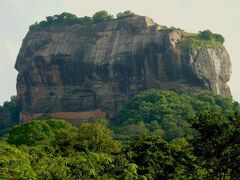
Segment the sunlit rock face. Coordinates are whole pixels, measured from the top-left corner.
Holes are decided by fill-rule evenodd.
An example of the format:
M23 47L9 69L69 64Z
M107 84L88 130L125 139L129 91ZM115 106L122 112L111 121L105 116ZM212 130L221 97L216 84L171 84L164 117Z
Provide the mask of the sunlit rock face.
M176 44L182 37L180 32L174 31L169 33L163 30L163 27L153 22L151 18L140 16L134 16L125 18L105 21L89 25L75 25L62 27L62 28L38 31L29 31L23 41L22 46L18 55L15 67L18 71L17 86L17 98L21 102L23 118L31 119L35 114L45 114L77 112L91 112L96 110L102 112L101 117L106 116L113 117L119 108L131 97L135 94L145 89L152 88L189 92L211 91L224 96L231 96L230 89L226 83L229 81L231 72L231 63L227 52L224 47L218 48L199 48L189 51L183 51L177 48ZM81 113L79 113L79 119L81 119Z

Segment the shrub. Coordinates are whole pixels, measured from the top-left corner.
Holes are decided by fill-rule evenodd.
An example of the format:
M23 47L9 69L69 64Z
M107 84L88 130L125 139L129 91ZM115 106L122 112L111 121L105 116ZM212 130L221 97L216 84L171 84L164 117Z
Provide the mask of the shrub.
M201 39L206 40L211 40L213 37L213 33L209 30L204 30L206 31L201 31L198 33L198 37Z
M117 14L117 18L130 17L134 15L134 13L129 10L123 12L121 12Z
M177 45L179 49L193 49L201 47L206 48L215 48L222 47L224 42L224 38L222 35L218 34L214 34L209 30L203 30L205 31L201 31L197 34L182 32L182 36L183 36L182 40L179 41Z
M113 19L113 16L106 11L104 10L96 12L93 16L93 21L96 22L100 22L106 20Z

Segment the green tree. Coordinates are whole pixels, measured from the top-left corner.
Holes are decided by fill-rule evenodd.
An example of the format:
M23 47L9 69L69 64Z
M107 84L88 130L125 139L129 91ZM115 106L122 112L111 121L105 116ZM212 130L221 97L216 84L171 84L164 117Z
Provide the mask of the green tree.
M35 120L24 124L15 126L15 127L8 132L8 141L10 144L14 144L18 146L22 144L29 145L27 146L32 146L38 144L50 144L55 138L55 133L61 129L68 128L66 127L71 127L72 125L65 121L61 120Z
M129 17L134 16L134 13L129 10L123 12L119 12L117 15L117 18Z
M203 31L199 31L198 36L201 38L205 40L211 40L213 37L213 33L209 30L205 30Z
M200 113L194 118L192 120L192 127L197 130L198 134L195 138L191 140L191 143L194 148L194 153L198 158L199 164L206 169L207 173L207 178L227 179L231 178L236 179L240 178L239 170L240 162L239 155L240 157L240 137L239 133L240 121L240 117L238 113L228 118L223 115L223 112L214 110L214 111L207 110Z
M68 156L74 153L75 153L76 149L75 147L77 143L77 139L78 131L77 127L73 126L68 126L70 127L60 128L55 130L55 138L52 142L51 145L55 147L55 152L62 156Z
M113 139L112 134L112 132L105 126L99 124L94 124L86 123L82 124L81 124L78 129L77 140L78 151L91 151L95 152L114 153L120 151L120 147L121 148L119 143Z
M19 146L18 149L27 154L30 155L31 166L32 166L34 170L37 169L35 168L38 163L38 161L42 158L44 158L56 156L56 150L54 146L44 145L41 144L41 145L30 146L24 145Z
M191 177L195 177L197 172L194 164L194 158L191 154L191 152L188 147L188 144L170 144L163 140L160 136L143 134L135 138L126 149L126 153L129 160L137 165L137 170L138 176L142 176L148 179L168 179L175 178L180 176Z
M57 179L62 180L71 179L71 174L70 169L67 165L69 161L68 158L60 157L47 157L45 156L38 160L37 164L34 167L34 169L37 175L38 179L42 180L49 179Z
M135 123L137 124L132 124L124 126L121 130L122 133L126 135L131 137L134 136L139 135L137 134L145 133L149 132L147 128L146 128L144 123Z
M100 11L99 11L94 14L93 17L94 22L98 22L106 20L113 19L113 16L106 11L104 10Z
M70 179L71 175L70 168L69 170L68 163L69 161L67 157L65 157L59 156L59 153L55 151L57 151L54 146L42 145L30 146L22 145L18 148L32 157L30 159L31 161L31 165L39 180L40 179Z
M220 34L213 34L213 38L217 41L221 42L222 43L226 42L225 41L224 37Z
M54 134L52 131L50 126L44 121L33 121L31 122L16 126L11 130L9 132L8 141L10 144L14 144L18 146L22 144L28 145L31 146L35 145L39 143L49 143L49 141L53 140L54 136Z
M230 160L230 164L229 162L230 168L231 170L230 175L232 179L240 179L240 141L240 136L239 132L240 124L240 111L236 111L234 114L229 117L229 120L231 124L231 127L229 131L232 132L230 136L229 134L229 139L230 145L227 150L228 154L230 154L229 158Z
M22 152L15 147L8 144L4 142L0 141L0 179L36 179L36 175L34 171L32 169L30 163L30 159L29 161L30 156L25 153Z
M71 172L71 179L97 179L95 178L104 179L111 179L109 178L114 175L108 170L113 166L112 157L109 155L104 153L88 152L79 152L73 156L68 158L68 166Z

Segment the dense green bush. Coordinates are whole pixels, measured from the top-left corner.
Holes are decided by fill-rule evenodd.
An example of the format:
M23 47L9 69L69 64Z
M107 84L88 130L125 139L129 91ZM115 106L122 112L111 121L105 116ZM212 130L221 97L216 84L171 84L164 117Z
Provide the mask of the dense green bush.
M99 11L94 14L93 17L86 16L82 17L78 17L75 15L70 13L64 12L61 14L52 16L48 16L47 15L46 20L35 23L28 28L32 31L36 31L46 29L57 28L62 27L67 25L82 24L89 24L96 23L107 20L114 19L114 16L108 13L107 11L103 10L101 11ZM125 11L122 13L118 13L117 18L120 18L132 16L134 15L134 13L130 11Z
M18 145L24 144L30 146L40 144L48 144L53 141L54 141L56 133L56 132L61 130L62 129L66 129L70 127L72 125L65 121L61 120L50 120L46 121L42 120L36 120L24 124L16 126L9 131L8 134L8 142L15 145L20 146Z
M213 35L211 31L210 30L207 30L203 31L199 31L198 36L200 38L204 40L211 40L213 37Z
M200 31L198 34L198 36L199 38L207 41L208 40L213 40L218 41L222 43L224 43L224 37L222 35L218 34L214 34L209 30L203 30L205 31Z
M135 96L121 109L117 115L118 129L121 127L120 133L131 136L133 132L142 131L148 131L153 134L157 134L162 135L165 140L170 141L178 137L193 136L194 132L186 120L188 118L196 115L196 113L201 111L207 109L223 110L226 116L230 115L234 110L239 109L239 105L230 98L226 98L216 95L209 93L190 94L182 93L179 94L172 91L164 91L155 89L151 89L143 92ZM134 125L135 130L130 132L126 130ZM141 126L138 126L140 122Z
M60 27L66 25L70 25L82 23L85 24L91 23L93 22L92 18L85 17L81 18L79 18L75 15L70 13L63 12L65 13L59 14L61 15L48 16L45 21L37 22L29 27L30 30L40 30L55 27Z
M155 135L143 134L134 138L129 145L126 150L127 157L137 165L137 172L140 177L144 177L148 179L173 179L177 178L184 179L188 177L192 177L197 175L197 167L194 158L191 153L190 146L185 139L180 140L174 143L168 143L161 138L162 137Z
M215 40L220 42L222 43L226 42L225 41L224 37L220 34L213 34L213 39L215 39Z
M112 132L105 126L97 124L83 123L85 124L80 125L78 129L77 140L78 144L78 148L81 150L87 151L100 152L109 153L118 152L120 148L120 144L112 138Z
M206 180L212 177L216 177L218 179L240 179L240 161L239 157L240 153L240 137L239 133L240 121L240 115L239 111L234 112L236 113L228 117L225 116L223 111L219 110L210 110L206 111L201 112L191 120L191 127L198 131L198 136L191 140L190 142L194 148L194 154L198 159L198 164L207 170Z
M129 10L123 12L121 12L117 14L117 18L121 18L134 16L134 13Z
M193 49L201 47L208 48L214 48L223 47L223 45L224 41L225 41L223 36L219 34L215 34L213 33L209 30L203 30L205 31L201 31L197 34L182 32L182 36L183 36L182 40L179 41L177 45L178 45L179 48L184 49Z
M93 16L93 20L96 24L96 22L100 22L105 20L109 20L114 18L113 15L109 14L107 11L103 10L102 11L96 12Z
M0 141L0 179L35 179L36 177L36 175L32 168L30 164L30 156L25 153L21 152L20 150L15 147L8 144L2 141Z

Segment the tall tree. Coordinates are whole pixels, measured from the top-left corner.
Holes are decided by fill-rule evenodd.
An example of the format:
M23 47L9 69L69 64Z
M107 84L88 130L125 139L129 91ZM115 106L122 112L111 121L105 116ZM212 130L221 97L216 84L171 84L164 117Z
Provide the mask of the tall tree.
M225 117L221 111L208 111L210 110L199 113L195 118L192 119L192 127L197 130L198 134L195 138L191 140L191 143L194 148L194 153L198 158L199 164L206 169L207 173L207 178L210 178L228 179L228 178L237 179L240 177L239 171L240 161L240 137L239 133L240 123L240 117L237 113L231 117Z

